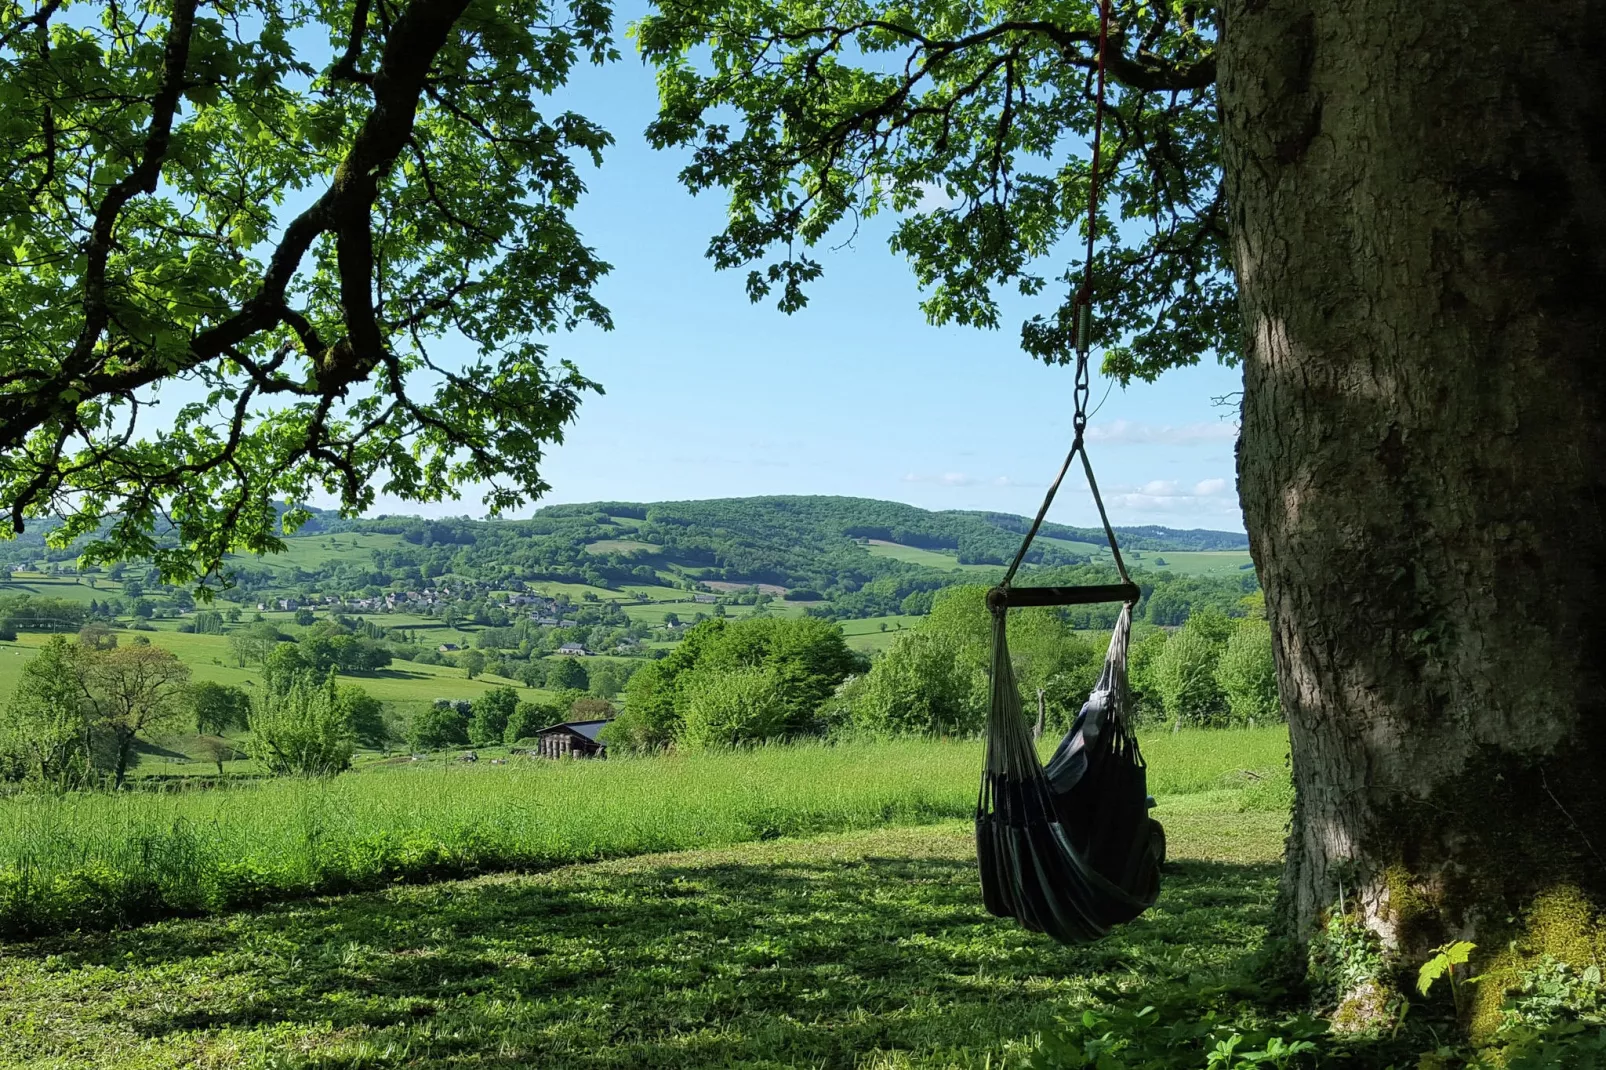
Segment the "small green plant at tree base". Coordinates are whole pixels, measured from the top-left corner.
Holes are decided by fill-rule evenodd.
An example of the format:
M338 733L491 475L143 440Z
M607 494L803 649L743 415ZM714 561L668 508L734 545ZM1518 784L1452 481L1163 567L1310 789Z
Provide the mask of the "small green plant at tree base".
M1308 951L1308 978L1319 1000L1330 1006L1341 1003L1346 997L1382 975L1385 967L1383 949L1375 934L1346 910L1341 900L1328 915L1321 931L1311 940Z
M1427 996L1436 981L1441 977L1447 977L1451 986L1452 998L1458 1013L1462 1011L1461 985L1476 982L1479 978L1462 978L1458 976L1456 968L1467 964L1476 945L1466 941L1455 941L1434 949L1434 953L1418 970L1417 987L1420 994Z

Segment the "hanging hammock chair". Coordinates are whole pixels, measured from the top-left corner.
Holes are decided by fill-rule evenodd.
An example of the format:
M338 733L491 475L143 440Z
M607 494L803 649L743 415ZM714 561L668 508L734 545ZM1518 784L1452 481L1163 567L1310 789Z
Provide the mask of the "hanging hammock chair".
M977 846L986 909L1067 944L1094 941L1151 907L1158 897L1165 842L1163 827L1148 814L1153 802L1147 791L1145 766L1131 725L1127 696L1126 659L1131 610L1139 591L1129 580L1125 584L1083 588L996 588L988 594L993 617L992 677L983 778L976 814ZM1041 764L1025 718L1007 644L1007 613L1009 606L1082 604L1118 599L1124 600L1098 683L1046 765Z
M1073 445L1001 583L987 594L992 623L991 689L983 776L976 814L977 844L985 906L994 915L1012 918L1067 945L1095 940L1150 908L1158 898L1165 843L1163 828L1151 818L1145 766L1132 729L1128 700L1126 662L1132 610L1142 593L1128 575L1083 445L1087 418L1093 265L1109 13L1108 0L1100 0L1100 31L1084 281L1075 301L1076 365ZM1039 763L1033 736L1026 723L1007 643L1007 616L1010 608L1104 603L1123 602L1099 681L1046 766ZM1121 583L1079 587L1012 587L1014 579L1068 470L1079 456Z

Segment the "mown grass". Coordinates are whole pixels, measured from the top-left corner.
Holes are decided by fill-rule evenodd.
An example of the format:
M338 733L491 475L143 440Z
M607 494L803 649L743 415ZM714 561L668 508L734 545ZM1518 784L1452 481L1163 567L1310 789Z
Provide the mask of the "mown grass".
M660 552L662 548L654 544L632 539L603 539L588 543L583 547L586 552L594 554L619 553L630 554L639 552L649 554Z
M1205 982L1243 965L1262 940L1275 892L1283 816L1251 812L1174 820L1164 894L1156 907L1098 944L1069 949L984 913L968 821L638 858L519 876L499 876L277 906L260 913L167 922L133 931L45 939L0 949L0 1067L116 1067L131 1070L203 1066L255 1068L524 1067L562 1068L859 1067L893 1070L998 1067L1018 1055L1058 1018L1109 998L1142 1001L1149 989L1184 975Z
M202 913L291 897L505 869L539 869L576 861L963 817L974 810L980 743L907 740L836 746L802 745L732 753L586 763L519 760L504 766L391 765L322 782L282 780L179 794L22 796L0 799L0 930L16 933L126 924L172 914ZM1210 807L1280 814L1287 808L1286 735L1279 729L1153 737L1149 742L1152 791L1184 814L1183 796L1218 792Z

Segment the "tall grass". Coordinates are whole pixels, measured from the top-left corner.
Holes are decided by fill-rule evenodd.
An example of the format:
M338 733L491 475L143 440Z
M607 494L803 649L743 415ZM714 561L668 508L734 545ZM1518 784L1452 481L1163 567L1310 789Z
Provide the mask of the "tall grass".
M506 766L431 764L382 767L325 781L275 780L216 790L178 793L23 795L0 799L0 932L21 934L132 923L160 916L234 908L284 898L501 869L522 869L649 852L715 846L759 839L964 817L974 812L981 743L902 740L838 746L798 745L735 752L596 762L517 761ZM1145 740L1152 791L1160 796L1240 789L1247 768L1267 784L1287 783L1281 768L1287 735L1280 729L1155 736Z

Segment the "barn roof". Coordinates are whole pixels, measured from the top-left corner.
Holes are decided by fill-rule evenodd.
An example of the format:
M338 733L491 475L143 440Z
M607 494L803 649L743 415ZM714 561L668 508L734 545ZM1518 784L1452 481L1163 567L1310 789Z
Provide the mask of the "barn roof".
M599 742L598 735L601 729L609 722L605 720L594 720L567 722L550 726L541 730L539 734L543 734L562 730L566 730L582 736L594 742Z

